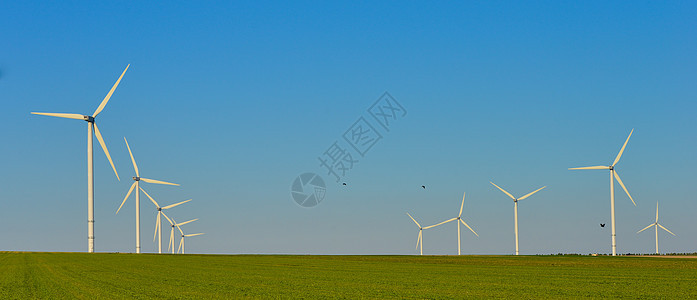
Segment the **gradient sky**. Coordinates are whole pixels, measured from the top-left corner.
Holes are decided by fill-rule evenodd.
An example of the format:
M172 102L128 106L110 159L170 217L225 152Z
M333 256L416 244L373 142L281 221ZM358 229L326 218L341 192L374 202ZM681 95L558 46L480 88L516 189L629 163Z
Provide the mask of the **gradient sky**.
M660 222L678 236L660 232L661 252L697 252L697 157L697 135L694 121L697 108L697 6L694 2L594 1L559 3L555 1L432 3L417 1L327 3L286 1L132 3L6 1L0 4L0 126L0 158L0 250L55 251L87 251L85 122L31 115L31 111L92 114L128 63L132 64L98 121L122 181L117 181L102 151L95 141L96 251L134 252L134 198L115 216L134 174L123 139L127 136L143 176L180 183L181 187L142 185L163 205L191 198L195 199L168 212L177 220L201 219L183 227L189 233L207 233L187 240L187 253L413 254L418 230L404 212L409 212L425 226L456 216L463 192L467 192L463 218L481 235L477 238L465 230L462 234L462 254L510 254L514 251L513 202L488 182L492 181L519 197L546 184L547 188L519 204L520 254L611 252L608 171L567 171L569 167L610 164L632 128L636 129L617 168L637 204L636 208L616 184L618 253L654 252L654 232L635 233L653 222L656 202L660 200ZM314 208L302 208L291 199L290 186L297 174L322 171L318 159L386 90L408 111L344 178L346 187L329 180L326 199ZM456 229L453 223L424 232L424 254L457 254ZM156 211L151 203L142 201L142 251L157 251L152 239Z

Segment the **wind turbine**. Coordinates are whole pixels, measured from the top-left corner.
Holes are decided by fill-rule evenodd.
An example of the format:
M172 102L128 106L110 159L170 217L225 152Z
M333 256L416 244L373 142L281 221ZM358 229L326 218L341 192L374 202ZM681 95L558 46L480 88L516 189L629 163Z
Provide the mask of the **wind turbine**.
M162 210L164 210L175 207L181 204L191 201L192 199L187 200L177 203L169 205L164 207L160 207L158 203L144 190L141 187L141 190L151 201L156 207L158 212L156 220L155 233L153 239L154 242L157 237L158 241L158 253L162 254L161 249L162 244L161 241L161 215L163 214Z
M458 255L462 254L461 253L460 240L460 222L466 226L469 229L478 237L478 234L465 222L461 218L464 202L465 197L465 193L463 193L463 198L458 216L458 217L453 218L434 225L427 227L430 228L435 227L452 221L456 221L457 225L458 233Z
M185 237L191 237L201 235L205 234L204 233L186 234L182 233L184 232L178 227L182 235L181 236L178 252L178 253L185 254L184 251L184 245Z
M140 238L140 200L139 191L144 190L140 187L139 182L142 181L149 183L172 185L178 186L180 184L171 183L158 180L149 179L140 177L138 168L131 151L130 147L127 142L126 138L124 137L129 153L130 157L132 161L136 176L132 177L134 181L116 213L117 215L120 210L126 201L129 197L134 188L136 189L135 195L136 217L136 253L141 253Z
M49 113L31 112L31 114L51 116L72 119L83 120L88 123L87 140L87 162L88 206L88 252L93 253L95 248L94 243L94 192L93 139L93 130L105 154L111 165L118 180L120 179L101 134L96 124L95 119L104 108L108 102L121 80L130 65L129 63L118 79L106 96L92 115L85 115L70 113Z
M162 215L167 219L171 226L170 238L168 248L169 251L171 248L171 254L175 254L174 246L176 245L174 233L175 227L179 230L182 235L184 235L183 232L180 227L184 225L195 221L199 219L194 219L184 222L180 223L176 223L173 219L169 218L163 211Z
M516 248L515 251L515 255L519 255L518 230L518 202L519 200L523 200L534 194L539 191L546 187L547 186L544 186L526 195L519 198L517 198L513 197L510 193L505 190L492 182L489 182L507 195L514 200L514 218L515 244Z
M617 156L612 165L608 166L597 166L583 167L569 168L569 170L610 170L610 187L611 209L611 223L612 227L611 231L612 243L612 255L615 256L616 254L616 240L615 217L615 212L614 181L615 178L621 186L629 197L633 204L636 206L636 204L623 183L615 169L615 165L618 163L633 132L633 128Z
M658 203L657 201L656 214L656 219L654 223L637 232L637 234L653 226L655 226L655 232L656 250L656 254L659 254L658 241L658 227L662 228L663 229L669 233L675 236L676 235L660 224L658 222Z
M420 248L420 255L423 255L422 240L422 230L431 228L435 226L436 225L429 226L422 228L420 224L408 213L406 213L414 222L419 227L419 231L418 235L416 248Z

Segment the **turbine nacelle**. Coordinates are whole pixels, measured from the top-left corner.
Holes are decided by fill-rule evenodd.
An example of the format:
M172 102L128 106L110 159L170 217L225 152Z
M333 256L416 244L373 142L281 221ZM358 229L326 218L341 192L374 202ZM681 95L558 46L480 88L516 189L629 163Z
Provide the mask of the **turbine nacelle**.
M83 116L84 120L90 123L94 123L94 119L95 120L93 116Z
M141 178L137 176L134 176L132 177L134 181L140 181L141 179Z

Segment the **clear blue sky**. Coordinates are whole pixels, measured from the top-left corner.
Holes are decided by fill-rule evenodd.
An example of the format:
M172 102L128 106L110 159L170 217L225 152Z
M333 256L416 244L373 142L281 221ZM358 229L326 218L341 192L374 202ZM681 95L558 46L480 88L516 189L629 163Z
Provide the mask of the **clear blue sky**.
M616 190L618 252L653 252L653 232L634 233L653 222L656 201L660 201L660 222L679 236L660 235L661 252L697 252L697 174L695 112L697 108L697 5L693 2L504 2L432 3L411 1L331 3L321 2L172 2L165 5L148 3L42 2L7 1L0 4L0 139L0 192L0 250L86 251L86 123L28 114L32 111L92 114L127 64L132 64L98 121L122 179L118 182L95 141L96 251L134 252L134 202L131 198L119 215L114 214L132 182L133 171L123 139L128 138L143 176L180 183L181 187L143 185L162 204L194 198L169 213L178 220L201 218L184 229L207 234L186 241L190 253L413 254L418 230L405 211L427 225L456 216L462 193L467 192L463 217L481 236L462 231L462 254L513 254L513 202L489 184L490 180L520 196L546 184L546 189L520 203L520 253L610 253L610 228L597 225L610 222L609 187L607 171L567 171L571 167L611 163L632 128L636 129L617 168L639 206L635 207L621 190ZM291 199L290 184L302 172L323 172L317 159L387 90L408 111L346 176L347 187L328 180L327 198L315 208L301 208ZM453 223L424 232L424 254L456 254L456 229ZM155 213L151 203L142 202L143 251L151 252Z

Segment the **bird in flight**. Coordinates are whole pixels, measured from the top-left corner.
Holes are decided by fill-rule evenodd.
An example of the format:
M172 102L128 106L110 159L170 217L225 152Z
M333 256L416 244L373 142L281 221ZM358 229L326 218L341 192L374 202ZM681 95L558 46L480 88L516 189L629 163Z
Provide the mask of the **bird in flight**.
M346 186L347 185L344 181L343 185Z
M604 227L605 225L605 223L600 223L600 227Z
M424 189L425 189L425 186L424 185L420 186Z

